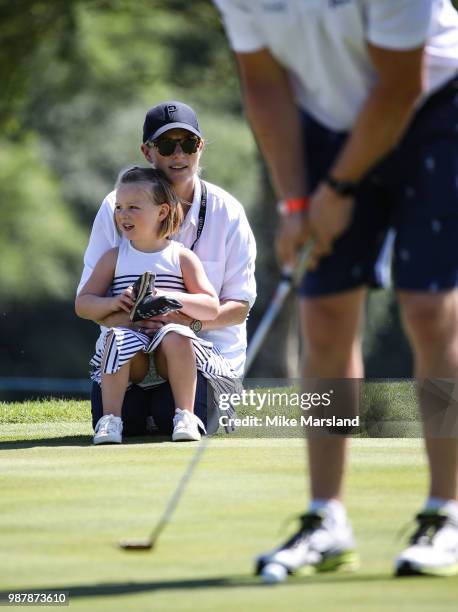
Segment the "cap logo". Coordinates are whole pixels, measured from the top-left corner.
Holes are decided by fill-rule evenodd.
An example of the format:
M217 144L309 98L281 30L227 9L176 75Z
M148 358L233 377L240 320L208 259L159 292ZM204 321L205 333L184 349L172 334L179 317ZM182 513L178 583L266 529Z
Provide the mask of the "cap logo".
M173 120L173 114L177 112L177 108L176 105L167 105L166 109L168 117L168 120L171 121Z

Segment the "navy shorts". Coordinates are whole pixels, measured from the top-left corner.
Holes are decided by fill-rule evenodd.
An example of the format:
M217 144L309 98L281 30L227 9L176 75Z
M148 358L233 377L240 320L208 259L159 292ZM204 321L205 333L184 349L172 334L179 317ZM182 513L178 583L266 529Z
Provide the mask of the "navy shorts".
M158 433L164 435L171 435L173 428L173 418L175 410L175 404L169 383L167 382L150 389L145 390L133 384L126 392L122 409L123 431L123 436L143 436L147 434L147 417L152 416L158 428ZM199 371L198 373L194 412L203 422L210 434L214 433L218 426L217 422L207 423L207 403L208 385L207 381ZM103 416L103 408L100 384L94 382L92 386L91 397L92 424L94 428L99 419Z
M364 285L375 287L388 286L391 275L395 288L416 291L434 292L452 289L458 285L458 76L431 96L417 113L399 145L370 172L359 185L355 199L355 209L351 226L334 244L333 254L321 260L317 270L307 273L299 289L299 294L310 297L338 293ZM347 136L327 129L305 114L303 123L309 185L311 193L327 173Z

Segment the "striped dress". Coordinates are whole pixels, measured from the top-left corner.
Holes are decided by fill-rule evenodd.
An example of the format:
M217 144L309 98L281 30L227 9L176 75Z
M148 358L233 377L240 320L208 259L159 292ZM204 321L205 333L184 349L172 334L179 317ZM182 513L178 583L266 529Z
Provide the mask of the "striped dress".
M150 354L157 348L167 333L174 332L190 338L195 352L197 368L209 382L213 390L213 400L216 405L220 393L235 393L241 390L241 383L228 362L213 343L198 337L188 326L171 323L161 328L151 337L138 331L124 327L102 328L96 344L96 351L90 362L92 380L100 384L102 373L112 374L116 372L140 351ZM179 256L183 246L175 241L170 241L166 248L159 252L147 253L136 250L127 239L123 239L120 244L115 272L111 288L112 295L117 295L133 284L140 274L148 270L155 273L155 287L162 290L179 291L186 292L180 265ZM139 386L147 389L165 382L155 371L153 357L150 358L151 370ZM234 411L228 410L228 417Z

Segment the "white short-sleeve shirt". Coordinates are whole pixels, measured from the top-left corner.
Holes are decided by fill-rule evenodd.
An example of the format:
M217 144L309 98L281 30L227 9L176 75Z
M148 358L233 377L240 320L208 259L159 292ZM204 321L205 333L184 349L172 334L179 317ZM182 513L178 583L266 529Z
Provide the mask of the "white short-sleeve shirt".
M196 254L202 262L209 279L221 300L235 300L248 302L251 308L256 298L255 267L256 249L255 240L242 205L226 191L210 183L205 182L207 189L207 209L204 226L201 235L194 248ZM100 257L109 249L119 245L121 240L114 223L115 191L106 196L95 218L84 258L84 268L78 288L78 293L87 281ZM247 341L245 323L220 329L200 332L200 336L214 343L239 375L243 374ZM201 181L196 180L192 205L186 216L180 231L174 238L189 249L196 238L201 198Z
M382 48L400 50L416 48L425 43L426 71L426 95L438 88L458 71L458 14L449 0L213 0L221 13L230 44L236 52L248 53L267 48L278 61L289 71L298 105L327 127L334 130L349 130L375 81L376 74L369 58L366 41Z

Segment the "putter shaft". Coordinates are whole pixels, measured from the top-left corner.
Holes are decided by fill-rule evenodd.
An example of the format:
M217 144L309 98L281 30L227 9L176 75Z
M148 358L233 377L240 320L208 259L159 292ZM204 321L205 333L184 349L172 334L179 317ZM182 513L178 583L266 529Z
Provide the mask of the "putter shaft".
M308 258L313 243L309 241L303 248L298 258L298 262L294 270L284 269L282 273L282 278L270 306L266 312L257 331L251 341L248 349L245 370L245 375L260 348L272 323L280 311L287 296L293 286L297 286L305 272ZM153 549L159 536L169 522L184 491L209 442L208 436L203 436L187 468L183 474L158 522L151 533L149 539L141 540L123 540L119 542L120 549L127 551L145 551Z

